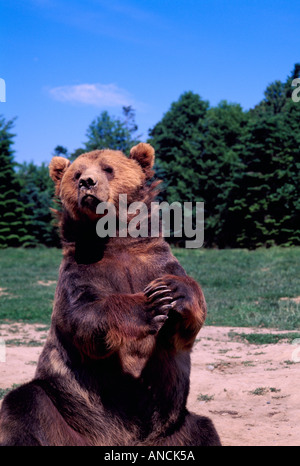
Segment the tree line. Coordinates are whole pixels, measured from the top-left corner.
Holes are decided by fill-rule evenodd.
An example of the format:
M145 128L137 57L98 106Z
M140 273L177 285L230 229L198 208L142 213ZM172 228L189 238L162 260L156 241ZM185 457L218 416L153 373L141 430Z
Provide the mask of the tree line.
M285 82L275 81L268 86L261 101L252 109L244 111L240 105L223 101L214 107L194 92L184 92L149 132L148 141L156 150L156 176L163 180L160 198L169 202L204 201L205 215L205 247L231 247L256 248L262 246L282 245L287 246L300 245L300 103L292 99L292 81L300 76L300 64L296 64ZM57 229L50 209L54 207L54 189L45 163L37 166L34 162L18 164L14 162L13 141L15 136L13 132L14 120L7 121L0 117L0 162L1 166L0 219L0 247L15 246L34 246L38 244L49 246L60 246ZM61 155L73 160L82 153L107 147L129 153L130 148L140 140L134 110L131 106L122 108L122 117L117 118L104 111L88 126L84 145L71 153L64 145L57 145L52 155Z

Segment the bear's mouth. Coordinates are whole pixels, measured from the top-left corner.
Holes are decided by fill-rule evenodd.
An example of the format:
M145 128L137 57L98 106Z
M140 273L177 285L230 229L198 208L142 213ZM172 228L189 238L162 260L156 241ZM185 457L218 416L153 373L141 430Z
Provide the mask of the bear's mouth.
M92 211L95 212L98 205L101 201L95 196L91 194L87 194L83 196L80 201L80 204L82 208L87 208Z

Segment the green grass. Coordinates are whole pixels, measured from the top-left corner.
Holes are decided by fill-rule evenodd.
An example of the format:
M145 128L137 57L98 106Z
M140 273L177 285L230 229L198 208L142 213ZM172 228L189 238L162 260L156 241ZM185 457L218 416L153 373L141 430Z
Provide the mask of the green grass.
M253 251L237 250L174 249L175 254L187 272L201 284L206 298L208 310L206 325L270 327L284 330L295 330L300 328L300 305L290 300L280 300L280 298L291 298L300 296L300 247L283 248L275 247L268 249L260 249ZM55 282L58 276L58 270L61 259L61 251L56 249L39 248L33 249L11 249L0 250L0 320L38 322L49 325L56 283L45 287L37 282Z
M270 390L266 387L259 387L254 390L249 392L249 393L257 396L261 396L267 393Z
M44 344L44 342L39 340L26 340L12 339L8 339L4 341L7 346L19 346L34 347L43 346Z
M283 340L291 344L293 340L298 339L300 340L300 333L296 332L285 334L273 334L267 333L261 334L253 333L249 334L243 333L229 332L228 335L230 337L234 340L245 340L249 343L258 345L259 344L275 344Z
M274 247L267 249L262 248L254 251L242 250L206 250L202 249L192 250L182 249L176 251L176 255L189 274L195 278L201 285L206 298L208 309L208 314L206 322L209 325L259 327L274 328L291 330L300 328L300 304L289 300L279 300L287 297L291 298L300 296L300 247L285 248Z
M58 275L58 270L61 259L61 251L54 248L49 249L45 248L28 249L14 248L0 250L0 321L6 320L34 322L49 324L52 308L56 283ZM48 286L44 286L38 283L40 281L45 283L49 280L52 284Z
M260 396L264 395L269 392L273 393L277 393L281 391L281 389L278 389L274 387L259 387L254 390L249 392L249 393L253 395Z
M197 398L198 401L203 401L208 402L213 400L214 399L214 395L203 394L199 394Z

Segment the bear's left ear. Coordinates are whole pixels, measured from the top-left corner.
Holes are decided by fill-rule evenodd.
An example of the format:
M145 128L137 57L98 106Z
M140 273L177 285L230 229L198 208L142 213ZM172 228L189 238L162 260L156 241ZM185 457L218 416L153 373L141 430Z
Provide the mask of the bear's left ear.
M49 165L49 172L50 176L55 183L57 184L61 179L64 173L71 163L68 159L58 156L54 156L56 157L53 157Z
M153 147L149 144L147 143L140 143L130 149L130 158L136 160L141 166L146 175L150 177L152 176L152 170L151 170L153 166L155 157L155 151Z

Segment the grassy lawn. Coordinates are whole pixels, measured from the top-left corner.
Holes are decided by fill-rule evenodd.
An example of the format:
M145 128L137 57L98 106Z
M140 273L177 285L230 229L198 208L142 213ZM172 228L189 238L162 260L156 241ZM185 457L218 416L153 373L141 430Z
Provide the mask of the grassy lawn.
M270 327L289 330L300 328L300 304L288 299L280 299L300 297L300 248L282 248L276 247L268 249L259 249L254 251L242 250L209 250L199 249L194 251L183 249L176 251L176 256L188 272L192 276L201 284L207 301L208 310L207 325Z
M6 320L49 323L56 284L58 276L58 270L61 259L61 251L54 248L40 248L32 249L10 248L4 250L0 250L0 321Z
M300 248L275 248L259 249L255 251L235 250L174 249L175 254L188 273L200 283L206 297L208 308L207 325L270 327L289 330L300 329L300 304L290 299L280 299L300 297ZM61 250L41 248L39 249L14 249L0 250L0 321L6 320L49 323L59 265L61 260Z

